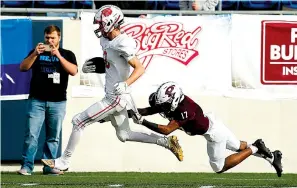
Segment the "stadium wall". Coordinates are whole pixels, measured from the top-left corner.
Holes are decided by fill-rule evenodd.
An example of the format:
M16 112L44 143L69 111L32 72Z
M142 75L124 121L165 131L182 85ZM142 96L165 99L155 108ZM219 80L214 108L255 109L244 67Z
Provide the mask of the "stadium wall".
M202 136L195 136L191 137L180 131L172 133L178 136L184 151L184 161L179 163L170 151L154 145L128 142L124 144L117 139L113 126L108 123L99 124L95 123L86 128L84 132L81 140L73 156L70 171L122 171L153 172L213 172L208 162L208 158L206 150L206 142ZM297 150L292 147L297 141L296 133L297 131L296 124L297 100L291 99L270 99L266 100L253 98L231 97L213 93L209 94L198 94L194 91L186 93L203 107L206 112L212 112L226 124L240 140L244 140L252 142L261 137L271 150L280 149L283 153L284 173L297 173ZM62 150L66 147L72 128L71 121L72 117L103 97L103 94L93 98L87 97L72 97L73 91L80 81L80 71L79 74L69 79L68 94L67 113L64 122L62 134ZM76 55L78 62L81 58L81 21L75 20L63 19L63 47L73 51ZM274 169L265 161L255 157L251 157L240 165L229 171L232 172L274 172ZM138 107L144 107L148 105L148 94L143 95L134 95L135 101ZM149 117L149 119L160 123L168 123L158 115ZM148 130L130 121L133 130L148 131ZM7 144L2 141L1 144Z
M108 123L101 124L95 123L86 128L80 143L73 157L71 168L72 171L138 171L143 172L147 171L154 172L211 172L212 170L208 162L208 158L206 150L206 142L203 137L199 136L191 137L180 131L172 133L178 136L181 144L183 148L185 157L183 162L178 162L171 152L155 145L128 142L122 144L117 138L113 126ZM258 138L263 138L268 147L272 150L280 149L283 153L283 157L284 169L286 173L297 173L297 150L292 149L293 145L297 142L296 131L297 113L297 100L289 99L278 99L272 100L252 99L236 97L227 97L215 94L205 95L197 95L195 91L187 93L204 108L206 112L212 112L228 126L240 140L244 140L252 142ZM71 78L68 91L68 97L67 114L64 123L63 129L62 148L65 148L72 129L71 120L73 115L83 110L101 98L103 95L96 98L71 98L71 90L78 84L80 75ZM79 37L80 33L80 21L64 21L64 47L74 51L78 59L80 59L80 46L81 42ZM232 172L274 172L274 169L265 161L255 157L251 157L240 165L229 171ZM140 107L144 107L148 105L148 98L146 93L144 96L136 95L134 96L136 104ZM160 123L168 123L158 115L149 117L149 119ZM148 131L146 129L136 125L130 119L131 125L133 130Z

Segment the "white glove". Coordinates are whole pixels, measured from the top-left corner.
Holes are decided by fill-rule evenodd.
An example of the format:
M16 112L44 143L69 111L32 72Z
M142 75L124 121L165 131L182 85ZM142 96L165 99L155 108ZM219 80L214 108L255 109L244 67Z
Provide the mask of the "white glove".
M94 65L92 61L86 61L83 65L82 69L83 73L94 73L96 70L96 65Z
M128 86L126 82L120 82L118 83L117 83L114 85L115 91L114 91L116 95L120 95L128 92L127 91Z
M139 114L133 114L132 118L134 123L137 124L142 124L144 119L144 117Z

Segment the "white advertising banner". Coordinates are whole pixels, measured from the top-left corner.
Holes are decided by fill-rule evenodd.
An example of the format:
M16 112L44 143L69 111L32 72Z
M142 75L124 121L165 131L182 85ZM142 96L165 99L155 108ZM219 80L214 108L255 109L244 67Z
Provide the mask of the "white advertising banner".
M213 92L222 94L227 90L231 88L231 60L230 17L208 16L203 16L163 17L161 16L150 19L142 18L125 18L125 23L122 28L128 35L134 38L137 44L138 57L146 69L145 73L138 81L133 84L133 92L140 93L156 88L161 83L169 80L178 82L186 92ZM102 57L102 52L99 39L95 36L93 23L94 13L82 13L81 20L82 53L80 62L84 62L88 59L95 57ZM80 85L100 88L103 92L104 80L104 75L86 74L82 73Z
M254 97L269 98L297 98L297 20L297 16L283 15L232 15L232 68L233 86L236 88L243 88L243 95L248 96L248 92L252 92ZM237 95L239 90L233 90L233 95Z

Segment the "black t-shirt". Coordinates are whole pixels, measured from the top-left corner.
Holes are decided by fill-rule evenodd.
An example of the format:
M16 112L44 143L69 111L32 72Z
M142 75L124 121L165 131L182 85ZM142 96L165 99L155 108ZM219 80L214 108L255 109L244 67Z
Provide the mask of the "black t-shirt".
M62 66L59 59L56 56L52 56L50 52L46 52L39 54L31 68L32 70L32 76L30 86L30 91L29 98L35 98L41 100L56 102L66 100L68 81L68 77L69 75ZM75 57L74 53L70 51L65 49L59 48L60 54L68 61L76 65L77 65L76 57ZM27 57L34 52L34 48L28 55ZM56 76L56 79L54 80L53 76Z

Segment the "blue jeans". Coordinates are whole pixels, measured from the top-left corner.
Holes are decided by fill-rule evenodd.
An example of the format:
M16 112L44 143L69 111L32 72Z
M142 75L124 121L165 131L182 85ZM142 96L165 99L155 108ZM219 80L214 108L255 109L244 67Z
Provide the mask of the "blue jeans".
M43 123L45 123L46 137L43 152L43 158L57 158L57 155L61 130L66 111L66 101L56 102L52 102L35 99L28 99L27 123L26 125L25 138L22 156L22 168L25 168L29 171L33 171L34 167L34 161L38 148L38 140Z

